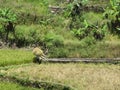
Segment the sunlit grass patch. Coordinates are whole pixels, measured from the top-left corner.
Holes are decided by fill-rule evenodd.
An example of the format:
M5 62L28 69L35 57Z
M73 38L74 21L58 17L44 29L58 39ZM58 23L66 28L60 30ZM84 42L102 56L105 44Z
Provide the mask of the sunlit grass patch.
M3 66L17 64L28 63L32 62L33 55L32 52L33 51L21 49L0 49L0 66Z
M1 82L0 80L0 90L40 90L40 89L29 87L25 87L15 83L5 82ZM42 90L42 89L41 88L41 90Z

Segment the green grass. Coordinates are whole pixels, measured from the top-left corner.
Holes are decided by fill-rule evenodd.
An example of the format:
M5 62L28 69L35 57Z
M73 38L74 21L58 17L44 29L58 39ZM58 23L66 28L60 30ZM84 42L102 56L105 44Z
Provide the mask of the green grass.
M120 53L119 40L115 42L114 40L114 42L112 41L100 42L96 44L88 46L84 43L75 41L76 40L72 41L70 40L66 41L68 40L64 41L64 47L55 48L53 47L49 49L47 57L73 57L92 58L113 58L118 57L120 56L119 53ZM16 64L20 64L31 63L33 60L34 54L33 56L32 51L33 50L29 49L28 50L24 48L25 49L0 49L0 66L12 65Z
M35 14L40 14L40 16L45 15L47 10L47 6L44 6L45 4L43 0L37 1L39 0L33 1L28 0L20 1L16 0L12 1L10 0L8 0L4 1L0 1L1 4L0 5L1 8L7 7L5 8L10 8L16 12L18 12L19 9L19 12L28 13L30 13L34 15Z
M59 64L55 64L49 63L51 64L42 64L38 65L36 64L32 64L28 66L21 66L14 68L10 68L6 70L6 69L1 70L0 73L10 76L13 76L18 78L41 81L47 81L52 82L59 83L70 86L76 88L76 90L119 90L120 86L120 76L119 78L120 72L120 67L119 65L107 64L91 64L77 63Z
M0 90L41 90L43 89L39 89L30 87L25 87L20 85L16 83L4 82L5 81L1 82L0 80Z
M19 64L28 63L32 62L33 57L34 57L31 50L19 49L0 49L0 66L4 66L8 65Z
M89 12L86 13L85 11L85 14L82 16L86 19L84 20L87 20L87 23L90 25L95 25L99 22L100 23L102 23L103 19L103 17L102 13Z

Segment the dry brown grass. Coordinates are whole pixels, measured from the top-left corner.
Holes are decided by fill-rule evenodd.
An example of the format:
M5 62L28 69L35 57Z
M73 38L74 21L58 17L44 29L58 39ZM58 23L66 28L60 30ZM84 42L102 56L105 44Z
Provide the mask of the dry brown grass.
M15 68L11 68L7 70L1 70L0 72L2 73L6 73L8 75L15 76L21 78L28 78L32 80L40 80L60 83L71 86L77 89L78 90L119 90L120 86L120 65L116 65L102 64L87 64L77 63L59 64L53 64L49 63L51 64L42 64L38 65L36 64L32 64L28 66L22 66Z

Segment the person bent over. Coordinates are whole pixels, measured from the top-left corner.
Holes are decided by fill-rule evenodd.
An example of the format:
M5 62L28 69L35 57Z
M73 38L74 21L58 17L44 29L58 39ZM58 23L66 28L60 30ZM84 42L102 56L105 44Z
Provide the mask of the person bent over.
M34 53L35 57L33 61L33 62L38 63L40 64L42 61L46 61L45 54L44 54L42 49L39 47L35 47L33 50L33 55Z

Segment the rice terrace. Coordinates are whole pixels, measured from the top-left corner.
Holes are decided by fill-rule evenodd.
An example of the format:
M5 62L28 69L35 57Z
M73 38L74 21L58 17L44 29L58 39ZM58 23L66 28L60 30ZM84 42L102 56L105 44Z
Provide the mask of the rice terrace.
M0 90L119 90L120 88L120 0L0 0Z

